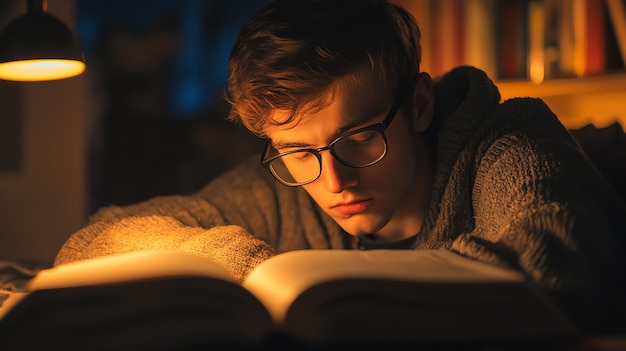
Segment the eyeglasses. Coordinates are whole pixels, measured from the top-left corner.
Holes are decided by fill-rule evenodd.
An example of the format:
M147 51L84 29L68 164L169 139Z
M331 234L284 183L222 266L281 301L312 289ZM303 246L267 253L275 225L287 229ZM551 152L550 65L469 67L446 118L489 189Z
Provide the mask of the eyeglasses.
M384 120L378 123L352 131L339 137L328 145L320 148L304 148L273 155L278 151L271 146L271 141L267 143L261 162L264 167L268 168L276 179L286 186L299 186L308 184L318 179L321 174L322 166L320 152L327 150L341 163L346 166L356 168L364 168L375 164L384 158L387 152L387 142L384 132L393 120L401 105L400 99L396 98Z

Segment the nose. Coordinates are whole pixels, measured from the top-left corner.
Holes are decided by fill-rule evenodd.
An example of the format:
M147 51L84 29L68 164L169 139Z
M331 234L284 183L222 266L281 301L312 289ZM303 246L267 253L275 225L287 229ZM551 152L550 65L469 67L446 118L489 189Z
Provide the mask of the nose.
M322 170L320 178L324 185L326 190L332 193L339 193L347 188L358 184L358 169L346 166L340 162L328 152L321 153L322 163Z

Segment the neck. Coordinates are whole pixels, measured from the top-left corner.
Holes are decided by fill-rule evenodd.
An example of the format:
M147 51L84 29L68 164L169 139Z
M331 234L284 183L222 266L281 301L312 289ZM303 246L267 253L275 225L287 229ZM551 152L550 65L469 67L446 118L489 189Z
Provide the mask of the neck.
M411 237L419 233L429 210L434 177L434 161L425 142L421 142L418 146L418 165L413 182L389 222L380 230L374 234L374 237L382 242L392 242L397 241Z

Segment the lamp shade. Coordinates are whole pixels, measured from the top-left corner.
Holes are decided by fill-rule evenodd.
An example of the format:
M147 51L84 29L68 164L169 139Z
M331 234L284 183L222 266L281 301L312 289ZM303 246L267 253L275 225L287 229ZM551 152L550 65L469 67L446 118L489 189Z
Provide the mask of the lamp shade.
M9 23L0 35L0 79L22 81L35 81L61 79L71 77L82 73L85 69L85 60L77 38L65 23L53 16L41 10L29 8L28 12Z

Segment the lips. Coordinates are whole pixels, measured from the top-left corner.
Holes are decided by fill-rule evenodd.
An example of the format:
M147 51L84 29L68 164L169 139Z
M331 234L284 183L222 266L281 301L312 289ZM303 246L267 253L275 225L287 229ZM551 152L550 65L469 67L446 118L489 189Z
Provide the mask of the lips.
M367 200L362 200L343 203L338 204L331 207L331 210L338 215L346 217L355 215L363 212L367 210L367 209L371 204L373 200L371 199L365 199Z

